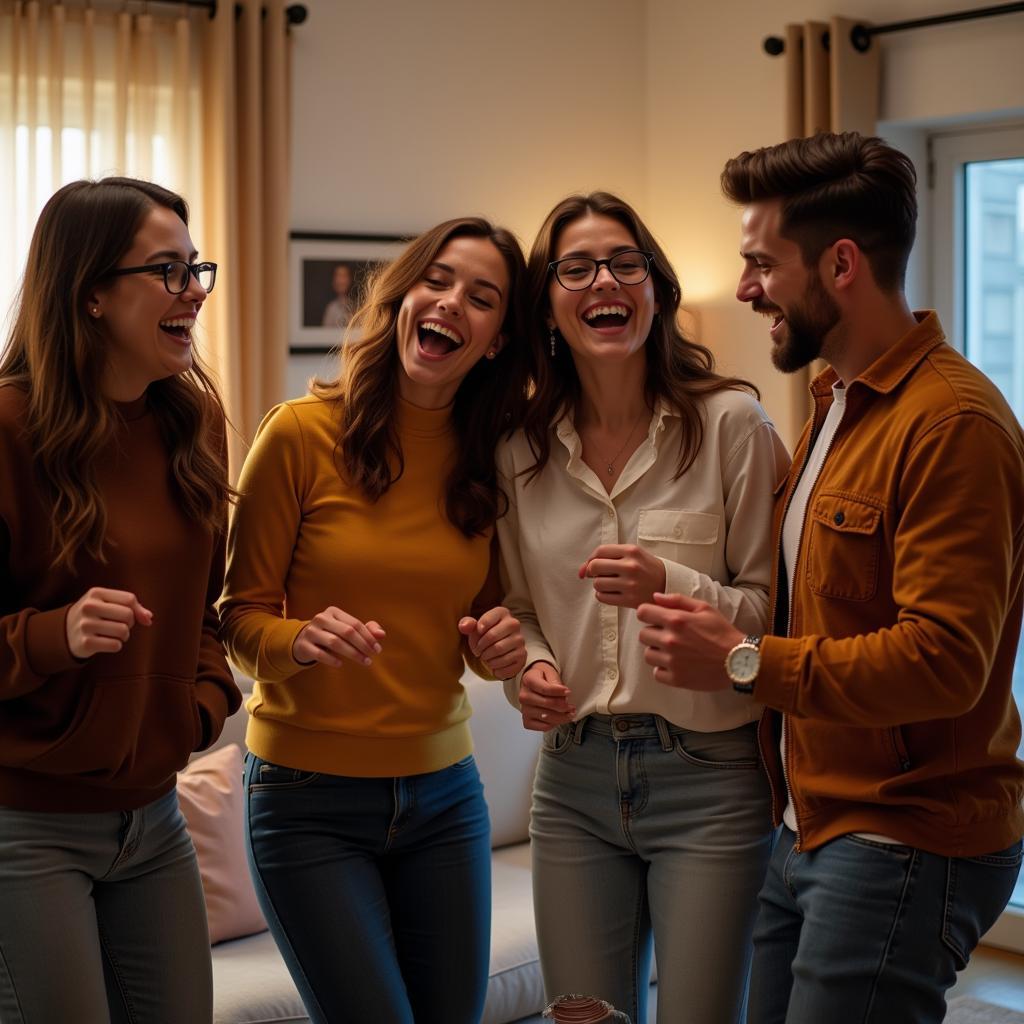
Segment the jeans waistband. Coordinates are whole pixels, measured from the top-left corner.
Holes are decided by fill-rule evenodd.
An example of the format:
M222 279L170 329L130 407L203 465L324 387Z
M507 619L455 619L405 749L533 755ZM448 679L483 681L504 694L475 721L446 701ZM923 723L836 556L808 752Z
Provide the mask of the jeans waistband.
M614 739L615 741L657 739L663 750L668 751L674 748L674 737L693 731L669 721L662 716L651 713L632 713L611 715L591 714L579 720L558 727L576 744L581 744L587 735ZM756 729L756 721L739 728Z

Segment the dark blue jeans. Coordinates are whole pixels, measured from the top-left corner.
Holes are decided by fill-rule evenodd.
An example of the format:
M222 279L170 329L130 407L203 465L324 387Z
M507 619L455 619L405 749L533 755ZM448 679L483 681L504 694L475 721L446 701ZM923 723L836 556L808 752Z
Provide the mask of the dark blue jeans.
M1004 909L1012 893L1021 865L1021 842L989 855L967 858L947 858L902 845L890 845L847 834L807 853L794 850L794 833L783 826L761 895L755 934L748 1024L893 1024L897 1022L940 1024L946 1012L945 995L984 933Z
M250 753L245 764L247 835L250 867L263 911L313 1024L476 1024L482 1012L488 980L490 936L490 827L480 778L472 756L437 772L394 778L356 778L301 771L269 763Z

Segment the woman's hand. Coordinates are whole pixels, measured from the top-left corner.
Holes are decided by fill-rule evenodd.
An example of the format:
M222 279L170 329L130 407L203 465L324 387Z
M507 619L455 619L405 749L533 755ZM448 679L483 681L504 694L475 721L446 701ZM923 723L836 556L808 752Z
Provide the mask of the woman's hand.
M523 673L519 693L519 698L524 729L545 732L558 725L575 720L576 708L569 703L569 690L562 682L558 670L547 661L536 661Z
M382 652L380 641L386 636L385 630L375 621L363 622L332 605L315 615L300 631L293 642L292 653L294 660L305 665L319 663L338 668L342 666L342 659L346 658L364 666L371 666L373 655Z
M150 626L153 620L153 614L141 604L134 593L98 587L92 587L69 609L65 622L66 637L69 650L75 658L86 659L97 653L115 653L121 650L130 637L131 631L136 624Z
M605 604L637 608L641 604L651 602L654 593L663 591L666 585L666 573L664 563L644 549L636 545L615 545L600 545L590 555L579 571L579 578L593 577L596 600Z
M524 668L526 657L526 644L521 632L519 620L512 616L507 608L500 606L490 609L477 619L467 615L458 622L458 630L466 637L471 653L480 658L494 676L499 679L512 678Z

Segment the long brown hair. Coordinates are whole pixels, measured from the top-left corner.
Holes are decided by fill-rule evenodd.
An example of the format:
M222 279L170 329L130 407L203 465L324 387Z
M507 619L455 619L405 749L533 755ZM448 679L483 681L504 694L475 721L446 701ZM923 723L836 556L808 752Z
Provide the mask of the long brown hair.
M554 357L549 354L549 263L555 259L560 233L572 222L591 212L614 219L630 231L640 249L654 254L650 273L659 310L646 341L645 399L652 407L657 397L666 400L682 417L682 436L676 477L681 476L697 457L703 440L702 397L725 389L744 389L760 397L754 385L740 378L721 376L714 371L714 357L709 349L687 337L678 322L681 291L678 279L661 246L631 206L613 194L601 192L570 195L555 206L542 224L529 255L527 278L527 308L533 312L528 328L533 360L536 389L529 406L524 429L537 463L528 471L530 480L543 469L550 455L550 428L566 411L578 415L581 392L580 379L567 344L557 344Z
M167 207L188 224L188 206L182 197L148 181L112 176L98 181L75 181L58 190L45 205L34 230L8 344L0 365L0 385L16 385L27 394L26 430L31 443L38 480L52 503L53 565L72 569L77 549L102 561L107 512L95 478L98 461L124 421L116 406L100 389L107 345L103 327L85 312L90 294L109 279L154 206ZM216 530L223 529L230 492L223 460L223 405L207 372L194 356L191 370L148 385L147 402L169 453L171 476L178 501L186 514Z
M494 360L480 360L462 381L455 396L452 417L458 448L455 464L445 484L445 508L448 519L468 538L485 532L504 511L505 498L497 484L495 448L500 437L514 429L522 419L528 376L521 301L525 264L520 245L511 233L477 217L448 220L416 237L396 260L382 268L371 281L366 299L349 323L359 338L346 343L341 374L331 381L315 380L310 388L316 396L339 403L340 423L338 454L347 476L371 502L378 500L403 473L404 459L395 424L395 408L400 367L395 328L405 294L418 283L444 246L456 237L489 239L503 257L509 273L508 305L501 328L506 343Z

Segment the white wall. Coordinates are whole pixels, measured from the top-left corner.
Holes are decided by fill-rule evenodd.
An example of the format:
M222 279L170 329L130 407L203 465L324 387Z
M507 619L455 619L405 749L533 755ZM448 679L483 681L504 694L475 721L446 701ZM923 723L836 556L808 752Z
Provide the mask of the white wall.
M762 320L733 298L738 272L739 213L718 196L718 176L726 160L743 150L781 141L784 136L782 60L765 55L761 47L764 36L781 34L785 24L840 14L881 24L989 5L989 0L845 0L780 0L768 5L745 0L718 0L712 7L669 0L648 0L648 211L667 246L683 281L686 301L696 313L701 339L715 350L722 368L749 377L761 387L765 404L786 439L792 442L800 424L789 408L786 385L770 364L770 344ZM910 31L880 38L883 49L882 120L878 131L917 156L924 154L916 128L926 122L959 118L985 111L1005 114L1024 103L1024 15L1016 14L980 21ZM919 262L910 276L911 300L927 302ZM927 246L927 225L923 225L918 247L923 254Z
M412 233L453 215L484 214L502 222L528 241L551 206L569 191L602 187L617 189L641 205L646 198L645 5L627 0L519 0L501 4L483 0L378 0L366 3L308 0L310 19L294 31L293 228Z
M701 339L716 351L722 368L754 379L786 439L793 440L799 424L789 409L784 382L770 365L769 343L761 321L734 300L739 216L718 194L718 176L725 161L743 149L779 142L783 136L783 72L781 62L762 53L762 38L781 31L786 22L842 14L882 23L989 5L990 0L847 0L781 0L768 4L746 0L604 0L378 0L364 4L306 0L311 17L294 31L293 228L309 230L411 232L450 216L479 212L511 227L527 245L547 210L568 191L610 188L634 202L665 244L683 282L684 299ZM1024 105L1024 15L1018 14L883 37L882 133L922 157L921 125L993 112L1007 113ZM911 274L912 299L926 303L919 260ZM306 368L294 368L289 393L299 393ZM926 224L918 248L928 248Z

